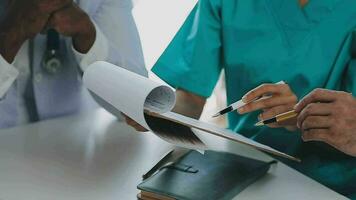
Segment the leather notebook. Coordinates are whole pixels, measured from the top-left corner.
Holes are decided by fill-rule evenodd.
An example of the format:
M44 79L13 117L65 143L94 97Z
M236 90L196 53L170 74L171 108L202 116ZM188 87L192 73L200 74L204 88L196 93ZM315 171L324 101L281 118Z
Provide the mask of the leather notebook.
M142 191L139 195L139 199L156 200L207 200L227 200L233 198L251 184L267 173L272 163L276 163L276 161L268 162L264 162L240 156L234 154L208 151L203 155L195 151L191 151L185 155L174 163L163 167L154 175L148 178L138 185L138 189Z

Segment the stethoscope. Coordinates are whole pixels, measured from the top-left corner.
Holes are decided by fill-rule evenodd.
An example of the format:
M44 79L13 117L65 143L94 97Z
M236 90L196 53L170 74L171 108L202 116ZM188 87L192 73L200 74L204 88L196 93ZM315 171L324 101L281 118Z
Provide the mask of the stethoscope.
M47 32L47 41L46 48L44 56L42 63L42 67L44 71L50 74L54 74L58 73L61 69L62 65L59 54L60 46L60 37L59 33L55 30L50 28Z
M59 72L62 68L62 63L60 57L60 35L57 31L53 29L49 29L47 32L47 41L45 53L43 58L42 65L43 70L49 74L55 74ZM74 2L78 5L80 5L80 0L75 0Z

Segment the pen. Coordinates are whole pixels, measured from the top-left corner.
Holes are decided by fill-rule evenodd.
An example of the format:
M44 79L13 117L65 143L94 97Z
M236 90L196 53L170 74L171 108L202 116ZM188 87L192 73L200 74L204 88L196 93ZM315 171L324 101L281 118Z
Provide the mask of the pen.
M240 100L232 104L226 108L220 111L214 115L213 116L214 118L225 114L231 112L240 108L247 104L248 103L243 102L243 100ZM256 98L252 101L250 102L252 102L269 98L273 95L271 94L267 94ZM285 84L284 80L279 82L275 84Z
M266 120L263 120L255 124L255 126L263 126L268 124L280 122L285 121L292 118L296 117L299 114L294 111L296 110L291 110L293 111L288 111L288 112L277 115L276 116Z
M213 116L214 118L225 114L233 111L238 109L242 107L247 104L246 103L242 101L244 100L240 100L232 104L226 108L220 111L214 115ZM260 97L255 98L252 102L265 99L269 98L273 95L270 94L265 95Z

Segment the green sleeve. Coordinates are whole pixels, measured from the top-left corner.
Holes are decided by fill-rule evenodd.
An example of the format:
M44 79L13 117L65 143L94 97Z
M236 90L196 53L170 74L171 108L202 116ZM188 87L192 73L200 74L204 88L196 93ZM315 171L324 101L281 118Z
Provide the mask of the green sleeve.
M345 90L348 92L352 93L355 97L356 95L356 58L353 58L349 64L346 75L345 79L346 81L346 86Z
M154 66L152 71L162 79L173 87L182 89L203 97L209 97L211 94L215 86L221 72L221 48L222 44L221 39L221 32L220 5L219 0L200 0L191 13L173 40Z
M352 37L350 48L350 51L351 59L347 67L346 73L344 79L345 77L345 89L347 92L351 92L355 97L356 95L356 28L353 32Z

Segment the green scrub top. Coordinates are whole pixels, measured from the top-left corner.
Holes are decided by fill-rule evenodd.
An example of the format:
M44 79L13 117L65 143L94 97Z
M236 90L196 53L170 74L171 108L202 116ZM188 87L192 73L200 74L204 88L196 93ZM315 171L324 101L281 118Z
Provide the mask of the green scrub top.
M182 89L204 97L210 97L222 70L225 72L228 102L230 104L240 99L247 92L263 83L274 83L285 80L300 99L315 88L325 88L356 93L356 0L310 0L306 6L301 8L296 0L200 0L187 19L169 46L153 68L153 72L173 87ZM301 163L292 162L287 160L282 161L336 191L351 198L356 198L356 158L344 154L323 143L317 142L304 143L299 132L289 132L284 129L276 129L253 127L257 120L258 112L242 115L233 112L228 115L229 128L240 134L302 159Z

